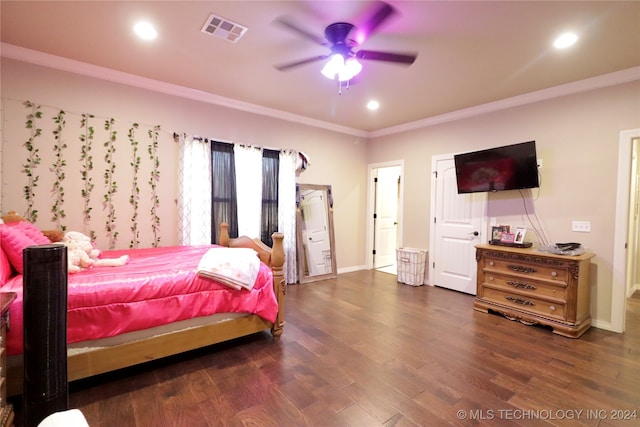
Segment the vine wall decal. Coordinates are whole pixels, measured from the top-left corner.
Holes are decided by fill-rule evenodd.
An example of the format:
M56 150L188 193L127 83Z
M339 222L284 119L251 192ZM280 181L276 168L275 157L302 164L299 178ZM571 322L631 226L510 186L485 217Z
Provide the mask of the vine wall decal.
M138 153L138 149L139 143L136 138L135 133L139 127L137 123L133 123L128 133L128 137L132 150L132 158L130 165L133 170L133 176L131 192L129 202L132 206L133 212L131 219L131 224L130 228L132 233L132 238L129 245L130 248L138 248L140 241L140 234L138 226L138 214L140 194L139 182L139 174L141 162L141 158Z
M117 132L114 128L115 120L112 118L105 121L105 130L109 133L108 138L104 145L106 149L105 159L104 182L105 190L103 208L108 211L105 227L106 233L109 240L109 249L114 249L117 243L118 233L116 230L116 221L115 208L113 199L117 189L117 183L114 178L116 167L116 163L112 160L116 151L115 143L117 136Z
M149 184L151 188L152 195L151 220L152 220L151 227L152 227L154 240L152 244L153 247L157 247L160 241L160 234L159 199L157 191L157 187L160 177L160 164L157 151L158 151L158 139L160 128L157 124L153 129L148 131L149 138L151 139L148 149L149 157L153 164L153 168L150 175Z
M66 124L64 117L66 113L61 109L58 114L53 119L56 124L56 127L53 132L55 142L53 148L55 160L50 169L55 174L55 181L53 185L52 192L54 197L54 201L51 208L52 216L52 220L60 230L65 231L67 227L61 221L66 215L64 209L64 191L63 182L65 179L65 174L64 170L67 164L64 155L64 150L68 147L61 137Z
M168 181L163 177L165 169L170 180L176 166L171 162L163 162L163 158L172 158L178 153L175 144L163 145L164 141L173 141L170 134L162 131L160 125L151 125L81 112L72 112L65 108L41 105L35 102L2 98L4 118L3 140L4 148L1 167L3 190L0 194L3 213L14 210L41 229L57 229L61 231L79 231L87 235L103 250L159 246L161 241L176 242L177 232L171 229L161 236L161 222L168 218L175 219L175 205L171 202L177 195L177 182ZM123 184L128 191L122 191Z
M27 116L25 127L31 131L28 139L24 145L28 153L27 161L23 166L22 172L26 174L27 178L27 184L24 188L24 195L27 202L27 206L26 213L22 216L33 223L37 220L38 211L34 207L35 188L38 186L39 176L35 174L37 167L41 162L41 158L39 154L39 149L35 146L36 138L40 137L42 133L42 129L38 128L37 121L42 118L41 106L28 101L23 102L25 107L31 109Z
M81 128L83 133L80 135L81 147L81 175L82 185L81 194L83 201L83 231L94 240L96 239L95 231L90 229L91 217L91 212L92 208L90 204L91 200L91 195L94 188L93 180L90 173L93 169L93 157L91 154L92 145L95 131L92 125L90 127L89 120L95 117L90 114L82 113Z

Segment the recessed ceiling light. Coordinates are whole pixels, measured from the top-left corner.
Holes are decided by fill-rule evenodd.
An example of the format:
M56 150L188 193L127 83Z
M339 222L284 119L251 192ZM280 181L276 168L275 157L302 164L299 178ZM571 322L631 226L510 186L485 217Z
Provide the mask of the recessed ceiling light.
M553 44L555 48L562 49L567 48L575 44L578 40L578 36L573 33L568 32L562 34L556 38Z
M157 32L151 23L146 21L142 21L135 24L134 29L135 33L141 38L145 40L154 40L157 36Z
M374 100L372 100L368 102L367 107L369 110L373 111L378 109L379 107L379 102Z

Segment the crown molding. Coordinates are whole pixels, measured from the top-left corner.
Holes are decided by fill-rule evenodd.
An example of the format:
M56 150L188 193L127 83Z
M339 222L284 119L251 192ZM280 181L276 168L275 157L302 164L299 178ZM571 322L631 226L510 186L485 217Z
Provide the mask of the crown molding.
M261 106L224 97L207 92L168 83L37 51L5 43L0 43L0 56L7 58L94 78L135 87L246 112L368 139L391 135L423 128L493 112L568 95L640 80L640 66L545 89L493 102L483 104L415 121L374 131L365 131Z
M278 119L364 138L368 137L368 132L287 112L240 101L187 87L172 84L70 59L5 43L0 43L0 55L5 58L12 59L76 74L175 96L196 101Z
M506 109L569 95L640 80L640 66L623 70L541 90L517 96L475 106L439 115L400 125L369 132L369 138L375 138L428 127Z

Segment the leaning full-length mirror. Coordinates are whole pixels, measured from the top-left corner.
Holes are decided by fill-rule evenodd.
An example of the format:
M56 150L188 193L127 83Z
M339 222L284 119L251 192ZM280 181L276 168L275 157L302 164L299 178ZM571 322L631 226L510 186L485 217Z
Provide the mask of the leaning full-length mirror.
M333 277L337 275L334 238L333 219L333 203L330 185L296 184L297 228L297 251L299 278L300 284Z

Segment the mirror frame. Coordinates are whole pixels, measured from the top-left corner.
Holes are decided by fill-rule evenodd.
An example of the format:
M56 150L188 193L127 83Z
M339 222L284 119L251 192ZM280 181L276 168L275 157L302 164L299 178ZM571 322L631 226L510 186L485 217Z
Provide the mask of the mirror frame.
M297 252L298 280L300 284L323 280L337 277L337 272L335 246L334 226L333 219L333 201L331 185L300 184L296 184L296 230ZM331 272L324 274L311 276L305 275L305 252L302 237L302 226L303 220L300 206L301 198L300 194L302 190L324 190L326 193L326 207L328 218L330 249L331 249Z

